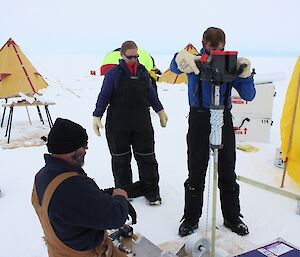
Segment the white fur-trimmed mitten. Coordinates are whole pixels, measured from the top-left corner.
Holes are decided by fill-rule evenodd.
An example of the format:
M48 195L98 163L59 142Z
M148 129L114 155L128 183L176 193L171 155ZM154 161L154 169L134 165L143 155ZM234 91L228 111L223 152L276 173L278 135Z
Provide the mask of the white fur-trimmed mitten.
M196 65L195 61L198 60L200 60L201 56L197 56L189 53L189 52L185 49L178 53L175 59L176 62L179 70L184 73L189 73L194 72L197 76L200 72Z
M238 76L242 78L246 78L250 76L251 74L251 64L250 60L247 59L243 57L238 57L237 60L237 68L236 66L237 70L238 70L241 65L245 64L248 65L243 68L243 72L239 75Z

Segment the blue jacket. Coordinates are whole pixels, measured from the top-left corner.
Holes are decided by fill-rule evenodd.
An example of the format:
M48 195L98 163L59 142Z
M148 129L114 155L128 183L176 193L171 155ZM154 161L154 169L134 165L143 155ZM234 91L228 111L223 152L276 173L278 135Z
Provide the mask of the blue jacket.
M96 103L96 107L93 113L93 116L102 117L104 112L111 100L113 95L117 88L119 83L120 73L119 67L115 66L110 69L105 75L100 93L99 92L98 98ZM157 112L163 109L163 107L153 86L151 82L149 74L146 69L142 71L138 69L137 74L138 77L144 77L148 84L148 96L149 106L151 105L155 112ZM120 67L124 69L128 76L132 76L124 60L120 58L119 63Z
M237 90L242 99L249 101L253 100L255 96L256 92L254 85L253 76L246 78L242 78L238 77L233 81L229 83L222 84L220 87L221 94L220 100L220 104L225 104L225 95L227 86L233 87ZM199 77L193 72L187 74L188 80L188 91L189 105L192 107L199 107L199 98L198 91ZM211 104L211 83L206 81L202 81L202 107L209 108ZM178 69L177 64L175 60L177 53L176 53L171 63L170 67L171 71L177 74L183 73ZM231 110L231 100L230 103L226 103L226 107ZM200 56L205 52L203 48L198 55ZM229 98L231 95L231 89L229 92Z
M55 158L48 154L44 155L46 165L35 175L35 185L40 204L47 186L56 176L69 171L77 172L79 176L70 177L61 183L55 191L49 204L48 213L49 219L58 238L65 244L73 249L81 251L93 249L99 245L103 241L104 230L109 229L118 228L124 225L128 214L128 203L125 197L121 196L112 196L104 191L99 189L96 183L90 178L86 174L83 169L75 167L61 159Z

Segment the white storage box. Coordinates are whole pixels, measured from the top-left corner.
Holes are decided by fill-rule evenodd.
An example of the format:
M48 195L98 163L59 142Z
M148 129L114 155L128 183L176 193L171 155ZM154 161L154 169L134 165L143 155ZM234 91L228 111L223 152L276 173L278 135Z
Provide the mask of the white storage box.
M264 142L268 143L270 139L270 131L272 123L272 122L271 118L260 118L253 116L245 116L233 115L233 124L235 128L236 140L236 141L247 142L245 141L260 142Z
M231 101L232 99L232 112L235 113L243 113L243 115L245 115L250 114L258 117L271 118L272 116L273 104L275 93L275 88L273 83L268 83L266 84L259 84L255 85L256 91L256 95L253 101L249 102L250 101L244 101L239 95L237 91L236 91L233 87Z
M263 84L256 84L256 96L252 102L245 101L239 96L238 92L234 88L232 91L232 108L233 122L235 129L236 141L240 141L247 142L245 141L260 142L269 142L270 138L270 134L272 122L272 116L273 104L275 93L275 87L273 83L267 83Z

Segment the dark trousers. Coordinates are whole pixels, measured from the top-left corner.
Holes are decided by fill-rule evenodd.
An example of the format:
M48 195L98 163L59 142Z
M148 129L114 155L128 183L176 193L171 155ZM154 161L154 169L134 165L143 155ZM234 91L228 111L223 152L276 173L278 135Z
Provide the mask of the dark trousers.
M208 165L209 153L210 115L209 110L205 109L191 108L189 118L189 127L187 136L188 156L188 179L184 182L185 190L185 198L184 219L195 221L198 221L202 214L203 198L203 194L205 186L205 178ZM231 114L229 110L224 110L224 125L222 129L222 140L223 148L219 150L218 163L218 185L220 192L221 207L224 219L230 219L238 216L240 212L239 197L239 186L236 182L235 165L236 158L235 147L235 138Z
M124 111L123 116L118 119L112 118L111 111L108 115L106 125L106 135L108 144L112 158L112 169L116 188L117 187L124 188L132 183L132 171L131 167L132 151L133 150L134 157L137 163L139 176L140 181L147 185L148 185L149 190L158 193L159 189L158 184L159 180L158 167L154 151L154 132L151 123L149 111L143 114L142 117L130 115ZM134 124L144 124L140 125L132 126L133 122Z

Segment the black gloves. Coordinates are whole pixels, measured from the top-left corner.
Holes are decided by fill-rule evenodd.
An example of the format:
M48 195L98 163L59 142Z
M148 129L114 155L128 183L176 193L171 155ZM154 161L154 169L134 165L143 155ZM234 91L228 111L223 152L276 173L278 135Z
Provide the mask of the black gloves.
M113 191L115 188L106 188L108 189L103 189L103 192L108 194L111 195L112 195Z
M129 206L128 214L131 218L132 222L132 224L136 224L137 222L137 214L135 210L132 205L131 205L129 201L128 202L128 208Z

